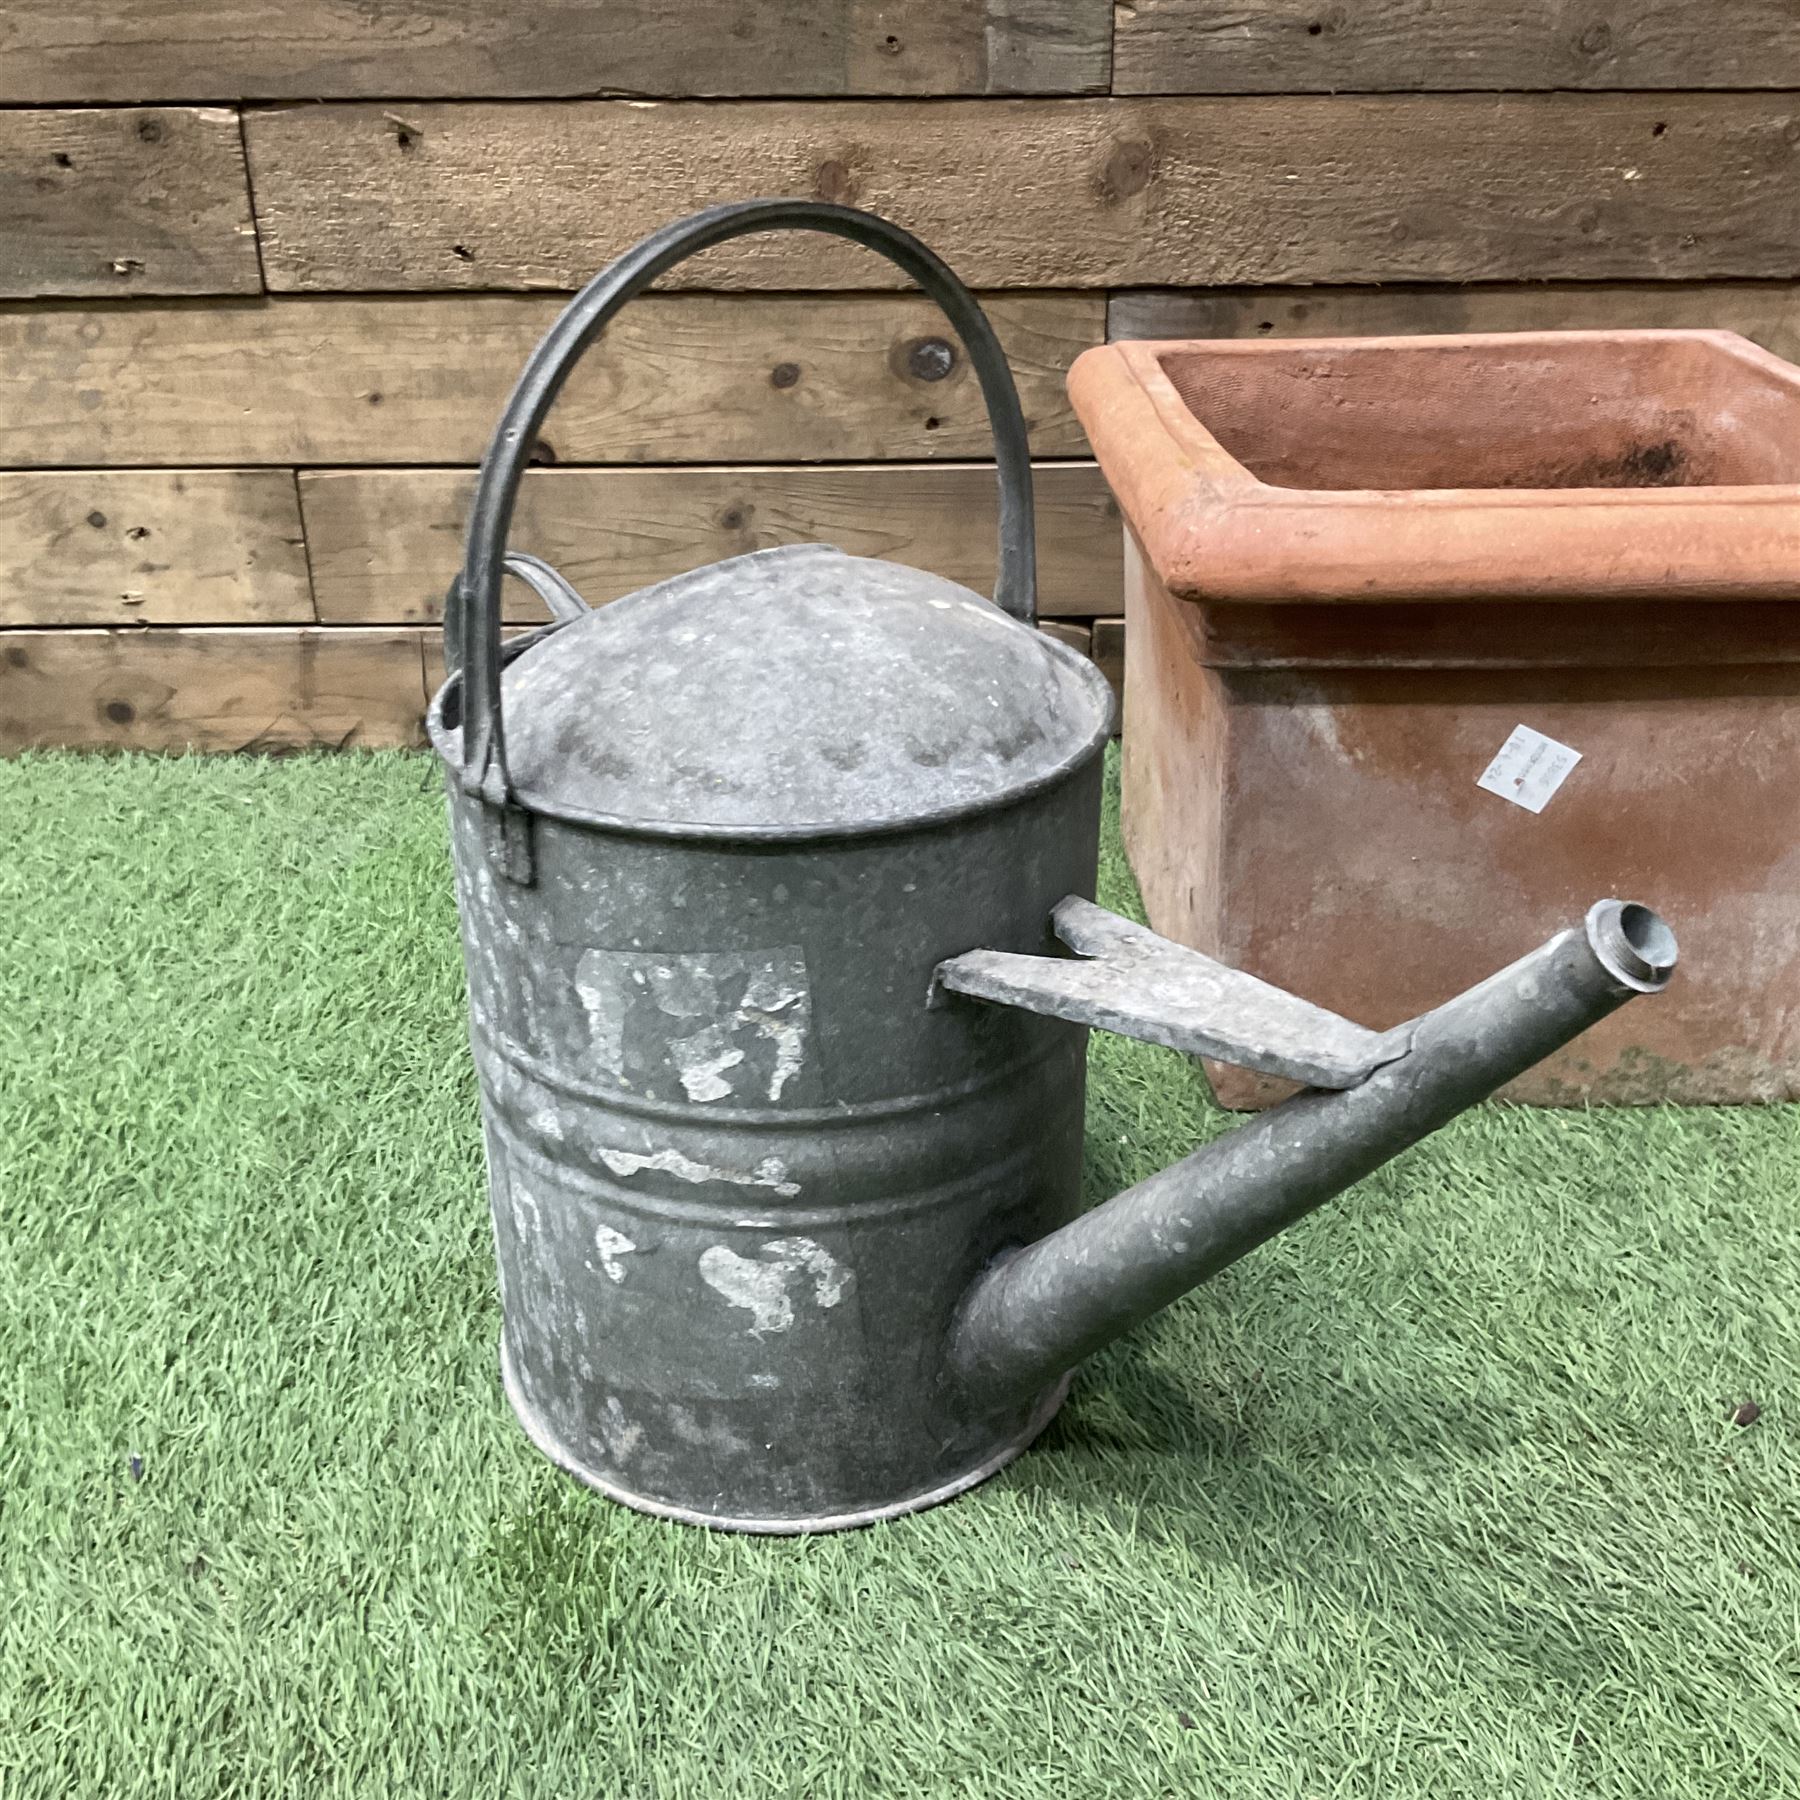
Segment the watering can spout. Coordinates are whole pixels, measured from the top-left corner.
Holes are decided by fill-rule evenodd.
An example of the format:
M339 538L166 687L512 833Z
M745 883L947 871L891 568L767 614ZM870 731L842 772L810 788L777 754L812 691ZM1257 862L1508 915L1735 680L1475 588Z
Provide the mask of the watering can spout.
M1077 900L1057 909L1057 931L1087 962L976 952L942 966L938 981L953 992L1116 1029L1312 1083L1306 1090L1040 1240L997 1260L977 1279L959 1313L950 1348L951 1371L973 1403L1000 1406L1045 1388L1098 1348L1228 1265L1511 1080L1637 995L1659 992L1673 973L1677 951L1672 930L1647 907L1605 900L1578 924L1477 986L1393 1033L1374 1034Z

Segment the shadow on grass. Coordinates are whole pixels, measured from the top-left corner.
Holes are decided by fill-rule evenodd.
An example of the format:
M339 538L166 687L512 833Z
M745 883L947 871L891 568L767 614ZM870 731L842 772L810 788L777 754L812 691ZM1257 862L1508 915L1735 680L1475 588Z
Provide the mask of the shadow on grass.
M1314 1608L1344 1619L1379 1614L1380 1636L1448 1669L1476 1646L1488 1697L1520 1701L1630 1668L1633 1638L1681 1642L1696 1608L1690 1584L1662 1582L1633 1515L1642 1496L1621 1495L1572 1521L1542 1467L1549 1444L1539 1419L1499 1395L1472 1400L1422 1366L1394 1369L1406 1391L1362 1396L1341 1385L1333 1360L1356 1349L1350 1334L1311 1336L1311 1372L1299 1371L1281 1392L1260 1366L1214 1382L1169 1373L1162 1358L1181 1353L1181 1331L1159 1320L1093 1359L1078 1378L1069 1403L1035 1448L1002 1476L1041 1515L1066 1514L1181 1553L1197 1579L1270 1594L1300 1588ZM1250 1337L1241 1346L1281 1363L1280 1346ZM1592 1428L1575 1422L1572 1435L1592 1441ZM1587 1477L1567 1470L1570 1488Z

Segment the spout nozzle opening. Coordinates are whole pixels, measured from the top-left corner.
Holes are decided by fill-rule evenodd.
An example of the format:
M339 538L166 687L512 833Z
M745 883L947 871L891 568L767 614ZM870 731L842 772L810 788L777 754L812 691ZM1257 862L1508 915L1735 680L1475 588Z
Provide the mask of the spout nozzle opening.
M1606 969L1627 986L1641 992L1656 992L1666 985L1678 962L1678 946L1674 931L1655 910L1637 903L1608 900L1597 903L1589 912L1586 923L1590 945Z

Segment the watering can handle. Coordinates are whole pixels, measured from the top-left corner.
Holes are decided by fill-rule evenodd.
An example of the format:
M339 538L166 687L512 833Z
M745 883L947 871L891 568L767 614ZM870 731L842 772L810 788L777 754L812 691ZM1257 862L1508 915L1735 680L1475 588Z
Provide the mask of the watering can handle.
M985 399L994 436L999 485L999 544L995 601L1016 618L1035 623L1035 548L1032 486L1026 427L1004 352L976 300L941 260L908 232L861 210L812 201L767 199L721 205L695 214L647 237L600 273L571 301L533 353L513 391L484 457L470 514L464 563L446 604L446 639L462 648L462 788L500 808L512 801L502 723L500 594L507 560L506 543L521 478L540 428L573 366L620 308L683 258L739 236L787 228L814 230L850 240L888 256L938 304L967 349Z

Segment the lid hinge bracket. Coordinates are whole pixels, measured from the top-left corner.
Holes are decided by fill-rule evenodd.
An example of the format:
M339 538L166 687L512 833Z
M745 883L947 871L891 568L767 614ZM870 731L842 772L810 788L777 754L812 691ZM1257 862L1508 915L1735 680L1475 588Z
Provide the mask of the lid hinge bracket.
M508 882L521 887L533 887L536 877L533 814L514 804L484 802L482 808L484 849L488 859Z

